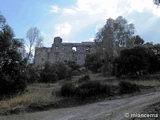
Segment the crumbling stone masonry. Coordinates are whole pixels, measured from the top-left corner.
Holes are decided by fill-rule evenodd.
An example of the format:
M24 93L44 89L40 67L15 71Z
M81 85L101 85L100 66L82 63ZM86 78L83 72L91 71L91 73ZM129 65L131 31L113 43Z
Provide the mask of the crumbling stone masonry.
M94 53L96 51L96 47L94 42L90 42L74 43L62 43L62 39L59 37L55 37L54 40L54 44L53 42L52 47L45 47L37 48L35 49L35 53L34 62L36 66L41 65L47 61L50 61L48 62L53 63L57 61L74 61L79 65L83 65L85 62L85 58L87 54Z

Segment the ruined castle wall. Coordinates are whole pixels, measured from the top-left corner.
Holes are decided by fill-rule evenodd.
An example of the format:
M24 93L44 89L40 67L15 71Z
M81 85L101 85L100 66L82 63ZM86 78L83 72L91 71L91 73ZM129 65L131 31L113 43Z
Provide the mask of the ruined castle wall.
M36 48L35 55L35 65L41 65L45 62L48 61L52 63L56 62L57 61L74 61L79 65L83 65L85 62L85 58L87 54L94 53L95 51L95 46L94 42L90 42L74 43L62 43L62 39L58 38L54 39L54 43L53 43L51 48L41 47L43 48Z
M39 65L43 64L44 63L48 60L49 56L48 52L49 53L48 51L52 48L40 47L42 48L36 48L35 51L35 55L34 62L36 66Z

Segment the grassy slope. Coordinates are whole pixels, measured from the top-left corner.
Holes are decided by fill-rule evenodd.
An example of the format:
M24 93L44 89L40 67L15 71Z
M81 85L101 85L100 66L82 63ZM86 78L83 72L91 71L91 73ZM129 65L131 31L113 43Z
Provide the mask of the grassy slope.
M76 86L82 83L77 82L78 78L82 77L80 76L75 76L71 79L73 80L65 81L63 80L58 82L54 84L39 84L41 83L33 84L28 86L25 93L14 97L10 99L5 99L7 100L0 101L0 115L4 115L11 114L20 113L33 110L40 109L44 110L44 105L47 109L47 106L53 107L54 108L59 107L60 103L62 107L66 107L70 105L68 104L74 104L75 101L74 100L70 100L72 101L66 99L65 101L60 98L56 97L56 91L58 91L63 83L66 82L71 82ZM119 80L117 80L113 77L107 78L100 76L102 75L96 74L90 74L90 79L94 81L97 80L104 84L108 84L112 86L118 86L119 82ZM156 80L136 80L132 81L129 82L133 83L143 86L150 87L160 86L160 81Z

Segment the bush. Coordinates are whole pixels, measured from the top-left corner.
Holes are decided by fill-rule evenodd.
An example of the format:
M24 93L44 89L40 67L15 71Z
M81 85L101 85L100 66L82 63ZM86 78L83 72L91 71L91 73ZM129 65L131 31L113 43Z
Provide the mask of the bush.
M81 71L79 70L73 70L71 74L72 76L76 76L81 74Z
M76 92L77 90L77 96L81 98L82 99L89 97L100 95L106 94L107 96L111 95L111 90L109 86L105 85L101 85L100 82L96 81L90 81L87 83L85 83L78 87L77 86Z
M34 83L38 81L39 81L39 71L37 66L36 68L33 64L29 64L27 67L27 72L26 70L27 78L27 83L30 84Z
M135 84L132 84L128 82L121 81L119 84L120 89L119 92L121 94L126 94L133 93L137 91L139 92L140 90L139 86Z
M73 97L75 94L75 87L71 84L67 83L63 85L62 86L60 90L59 95L63 97Z
M102 60L98 58L100 58L98 53L94 53L92 54L88 54L85 59L85 67L89 70L93 71L94 72L98 72L99 68L100 70L102 66Z
M75 61L67 61L66 64L67 65L73 70L71 71L78 70L79 66L77 65Z
M25 66L22 66L16 63L8 63L8 64L3 66L2 69L2 71L0 73L0 96L1 94L0 98L1 100L4 96L5 97L16 94L20 92L23 92L25 89L27 85L26 78L27 80L25 72L26 71Z
M68 66L64 64L66 63L61 62L57 62L53 64L49 63L45 63L44 68L41 72L40 75L40 82L49 83L49 82L52 83L62 79L69 78L72 76L71 73L71 68Z
M58 77L56 73L57 69L57 68L53 66L53 65L49 63L45 63L44 68L41 72L40 75L40 82L48 83L52 83L58 81Z
M81 98L82 100L88 97L99 96L103 95L107 96L111 95L111 90L110 86L105 85L101 85L98 81L92 81L85 83L77 87L75 87L71 84L69 84L67 83L62 86L60 90L59 95L63 97L70 97Z
M80 77L78 80L78 82L82 83L80 82L85 82L90 80L90 76L88 75L87 75Z
M116 59L114 64L116 69L115 68L115 73L117 77L125 75L126 76L137 76L142 75L148 73L153 73L155 72L153 68L150 67L154 65L152 64L156 62L154 58L155 56L153 52L153 51L150 50L146 48L142 47L134 47L136 48L129 49L125 49L121 51L119 58Z
M55 72L57 75L59 80L62 79L66 78L71 77L71 68L63 62L57 62L53 64L53 67L57 70Z

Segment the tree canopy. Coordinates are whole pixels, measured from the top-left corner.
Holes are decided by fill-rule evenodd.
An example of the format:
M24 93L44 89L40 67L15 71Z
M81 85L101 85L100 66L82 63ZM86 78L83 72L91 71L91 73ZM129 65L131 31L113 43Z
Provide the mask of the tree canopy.
M158 58L153 51L149 49L142 46L138 46L130 49L126 49L122 50L119 57L115 60L116 64L116 75L118 76L125 75L129 76L142 75L148 73L154 73L160 70L159 68L160 62L158 59Z
M40 30L39 32L38 28L34 27L32 27L27 31L26 36L26 37L29 41L29 47L28 45L29 50L27 59L29 63L33 58L32 59L33 56L33 52L34 54L35 47L42 47L43 45L43 38L40 34Z
M153 3L158 6L160 5L160 0L153 0Z
M118 56L120 52L120 48L122 47L126 47L127 46L129 42L127 41L131 41L132 38L134 34L134 29L135 29L133 24L132 23L128 23L126 19L121 16L120 16L115 19L115 20L111 18L107 19L106 23L97 33L94 40L97 46L98 55L99 53L102 60L103 59L104 59L104 63L103 66L104 70L102 71L106 71L108 72L107 74L111 72L110 70L112 69L112 62L114 57Z
M19 48L23 47L23 43L17 39L14 39L14 33L12 29L6 22L6 20L4 16L0 14L0 77L1 75L0 84L0 93L2 96L7 94L14 93L19 90L23 90L25 88L26 84L25 85L26 80L25 73L25 65L24 58L23 60L21 53L17 50L19 50Z

